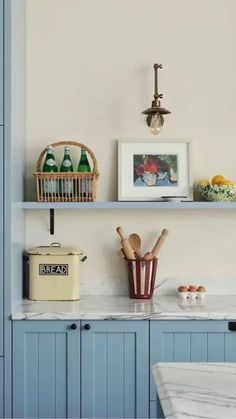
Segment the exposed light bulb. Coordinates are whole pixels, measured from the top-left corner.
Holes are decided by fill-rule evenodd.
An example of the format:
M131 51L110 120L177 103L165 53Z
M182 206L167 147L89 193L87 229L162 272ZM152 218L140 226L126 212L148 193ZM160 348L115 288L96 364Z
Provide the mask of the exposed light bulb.
M161 130L162 125L162 121L161 117L158 113L154 113L156 114L152 115L150 123L150 132L155 135L159 134L159 133Z

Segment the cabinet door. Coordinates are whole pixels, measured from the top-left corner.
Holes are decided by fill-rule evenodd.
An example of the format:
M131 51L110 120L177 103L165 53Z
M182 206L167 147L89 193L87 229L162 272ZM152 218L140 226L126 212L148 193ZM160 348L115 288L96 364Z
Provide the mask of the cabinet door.
M230 332L228 329L228 322L222 321L150 321L150 364L152 365L158 362L236 362L236 332ZM157 400L157 393L153 378L151 373L150 378L150 401ZM161 408L157 406L157 412Z
M3 6L3 0L0 0L0 125L3 125L3 102L4 104L3 93L4 89L3 88L4 79L3 62L4 57L3 56L3 29L4 31L3 18L4 11Z
M79 323L76 330L71 329L71 323L60 321L15 321L13 327L13 418L80 418L80 330Z
M3 382L4 378L3 365L3 358L0 358L0 418L3 418Z
M0 356L3 356L3 127L0 127Z
M149 388L149 321L89 321L90 330L86 330L86 322L82 322L81 346L81 418L148 418Z

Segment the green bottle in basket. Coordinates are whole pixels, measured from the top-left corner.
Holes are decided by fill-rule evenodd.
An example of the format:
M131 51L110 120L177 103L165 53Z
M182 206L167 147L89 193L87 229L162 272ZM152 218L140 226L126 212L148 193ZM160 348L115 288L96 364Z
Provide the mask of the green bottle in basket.
M65 146L64 151L64 155L60 170L60 172L65 173L69 173L74 171L70 155L70 148L69 146ZM60 185L60 195L65 197L69 197L73 196L73 180L71 179L66 179L62 180L61 178Z
M44 173L54 173L58 172L57 164L55 158L54 154L54 150L52 146L48 146L47 148L47 152L43 166L43 169L42 169ZM43 194L47 196L47 195L51 196L57 194L59 190L58 185L58 180L56 179L44 179L43 182Z
M78 172L91 172L91 168L87 157L86 150L82 148L81 149L81 155L78 167ZM81 183L79 186L79 195L82 197L90 197L92 196L91 187L91 181L87 179L83 179L82 178Z

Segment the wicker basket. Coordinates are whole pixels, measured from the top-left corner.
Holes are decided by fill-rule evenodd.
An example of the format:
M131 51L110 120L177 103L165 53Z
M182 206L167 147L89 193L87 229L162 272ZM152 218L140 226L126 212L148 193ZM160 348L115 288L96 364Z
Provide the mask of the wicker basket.
M93 162L93 172L76 172L66 173L62 172L52 173L47 173L41 172L42 162L47 152L47 147L42 151L39 157L37 164L36 173L34 173L36 179L37 197L37 201L44 202L91 202L96 200L96 190L97 180L99 175L97 167L97 161L93 152L85 145L81 143L73 141L61 141L51 144L52 147L67 146L74 146L85 149L90 156Z

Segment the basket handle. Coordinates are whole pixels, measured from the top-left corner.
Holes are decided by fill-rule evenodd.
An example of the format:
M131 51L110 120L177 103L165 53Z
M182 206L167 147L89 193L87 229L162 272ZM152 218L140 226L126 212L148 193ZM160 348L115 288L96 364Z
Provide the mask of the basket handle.
M50 144L53 147L65 145L71 145L79 147L84 149L88 152L92 159L94 167L93 168L93 172L96 172L96 174L98 170L97 167L97 161L94 154L90 148L83 144L75 141L60 141ZM47 146L41 153L38 159L36 169L37 172L40 172L41 170L42 161L47 151Z

